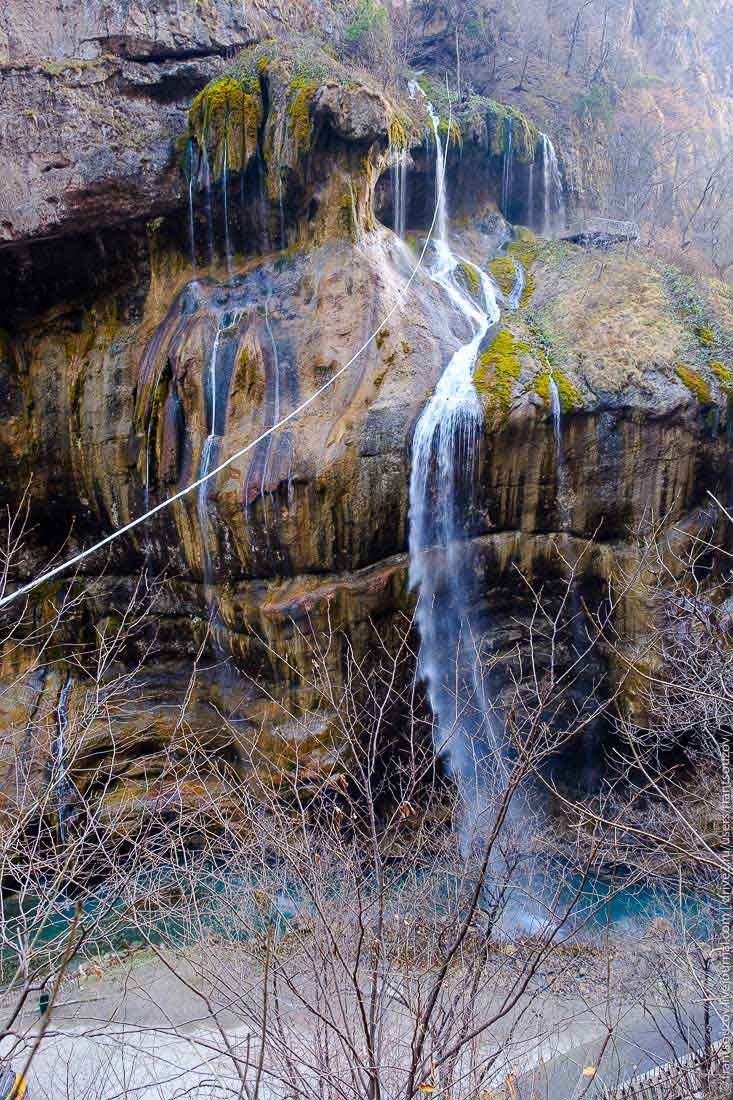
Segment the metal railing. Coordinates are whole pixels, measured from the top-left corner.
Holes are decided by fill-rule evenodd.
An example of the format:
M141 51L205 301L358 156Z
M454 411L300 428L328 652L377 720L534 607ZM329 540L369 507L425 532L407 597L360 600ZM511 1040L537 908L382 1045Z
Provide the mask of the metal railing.
M709 1096L712 1092L711 1085L716 1080L721 1081L724 1073L723 1056L723 1041L714 1044L708 1053L698 1050L631 1078L614 1088L602 1090L602 1100L691 1100L695 1097Z
M591 215L585 219L574 224L562 235L568 238L580 238L584 237L611 241L615 240L632 241L639 240L640 230L636 222Z

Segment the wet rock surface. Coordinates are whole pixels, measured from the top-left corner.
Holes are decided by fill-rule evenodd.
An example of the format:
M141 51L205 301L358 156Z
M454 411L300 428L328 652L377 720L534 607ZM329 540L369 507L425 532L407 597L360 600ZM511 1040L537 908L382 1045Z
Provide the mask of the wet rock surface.
M367 83L303 79L287 59L271 58L245 90L258 99L255 147L243 143L240 174L228 179L223 156L225 129L194 130L187 111L199 90L223 70L217 55L245 34L263 34L214 5L212 26L156 24L133 8L76 62L82 38L71 38L53 67L24 59L17 41L1 74L0 127L9 154L0 197L0 261L6 269L0 353L2 504L16 510L30 482L30 535L13 580L27 580L55 554L67 557L195 481L315 394L376 333L349 370L282 430L237 457L202 490L189 494L83 565L82 573L39 590L3 655L5 790L25 758L35 787L47 783L70 642L87 647L68 699L71 776L78 790L131 829L148 807L175 789L183 802L215 788L222 768L268 767L276 777L298 755L316 769L332 767L340 749L328 741L329 708L308 677L313 643L342 631L359 659L407 630L415 601L408 584L408 489L414 425L451 354L469 337L463 319L424 269L401 297L432 217L433 148L408 117L400 149L409 155L408 246L377 220L395 218L389 171L396 105ZM480 577L479 619L492 650L509 655L527 632L532 607L522 572L559 602L568 561L583 552L579 594L594 608L634 558L634 529L652 513L692 529L703 521L708 489L724 494L729 483L730 297L718 283L705 287L697 314L686 313L689 297L667 272L619 249L602 256L509 229L499 211L497 162L486 168L485 131L449 158L448 194L466 288L478 292L474 264L490 272L507 298L520 262L528 280L515 312L507 307L481 347L475 379L485 413L475 500L462 567ZM119 624L141 578L166 577L132 639L103 673L105 683L133 672L130 705L89 717L95 653ZM213 179L189 187L180 162L194 139L212 154ZM631 642L645 631L649 615L631 591L620 607L618 627ZM81 590L41 659L33 635ZM549 361L562 403L562 448L558 451L549 398ZM194 743L202 761L197 783L175 786ZM173 718L196 660L199 672L184 724ZM332 680L342 682L347 651L341 643L327 653ZM588 676L619 675L610 650ZM100 794L94 777L111 764L114 778ZM312 716L307 732L292 717ZM28 29L27 49L42 49Z

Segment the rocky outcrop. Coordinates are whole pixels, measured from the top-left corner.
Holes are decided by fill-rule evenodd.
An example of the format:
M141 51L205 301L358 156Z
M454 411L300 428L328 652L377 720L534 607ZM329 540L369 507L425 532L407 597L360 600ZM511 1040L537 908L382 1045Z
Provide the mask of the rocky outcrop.
M93 59L109 53L128 60L156 61L225 54L229 50L282 30L304 30L328 22L330 14L324 5L314 5L305 0L291 0L286 6L275 0L254 0L245 7L220 0L209 0L204 4L184 0L175 4L151 5L144 0L137 0L121 5L113 0L89 0L82 4L67 1L39 14L37 6L30 0L8 0L0 14L0 65L24 63L29 59Z
M0 241L27 244L39 239L107 230L136 218L150 218L182 204L184 185L170 137L180 129L182 113L195 93L215 72L218 63L207 59L145 63L102 57L86 61L42 62L0 70L0 139L6 152L0 208Z
M354 352L395 305L390 321L349 372L288 427L222 471L206 494L190 494L116 545L108 579L99 581L61 632L93 644L95 630L109 629L143 569L175 578L158 600L155 641L146 658L154 672L161 717L184 686L187 668L203 644L210 664L232 659L237 675L203 674L188 725L204 730L222 760L244 760L264 728L277 746L273 759L304 751L284 715L322 712L323 702L308 676L310 646L329 630L345 630L357 654L367 654L376 630L387 645L410 613L406 554L410 444L413 425L450 352L467 337L436 284L422 273L403 308L397 296L409 270L390 232L379 228L356 248L348 238L237 265L235 275L201 271L195 281L175 264L155 270L141 319L109 300L77 318L63 311L33 322L13 339L7 378L13 416L4 423L3 444L17 466L16 499L33 468L39 554L76 519L66 550L126 521L197 477L210 428L214 385L219 462L316 391ZM579 248L518 241L532 280L524 306L489 340L477 377L486 410L478 511L473 519L470 567L483 575L482 621L493 646L510 653L531 610L516 568L559 593L566 559L590 542L579 584L590 607L633 557L633 528L652 513L683 523L706 501L707 487L721 492L728 480L727 411L730 353L715 291L707 301L713 344L705 344L699 317L683 317L670 277L620 253L599 259ZM147 776L167 775L174 723L118 717L112 743L102 729L80 727L78 782L83 788L92 743L97 766L121 739L117 794L133 817L139 745L159 745L144 757ZM564 402L563 450L569 481L561 488L547 389L548 355ZM629 640L645 627L644 611L628 596L618 626ZM463 254L489 258L496 241L475 231L462 241ZM67 590L60 584L42 595L46 618ZM224 734L215 708L235 720ZM333 677L341 676L341 656L330 656ZM83 685L68 705L83 708Z
M376 636L389 647L412 614L406 553L411 439L415 423L450 354L469 337L462 320L423 265L402 297L432 215L434 159L421 100L394 102L369 80L348 79L335 59L259 44L208 83L210 59L134 61L103 57L72 68L54 112L92 112L140 82L108 125L125 149L119 171L100 149L109 136L100 122L98 147L43 172L18 150L26 180L46 175L25 212L14 199L5 258L27 281L13 277L0 356L3 504L16 509L31 478L29 536L14 579L29 577L55 552L67 556L195 481L216 463L237 455L203 490L188 494L84 565L81 575L44 586L4 649L6 791L25 752L36 790L49 778L61 690L67 682L69 769L77 791L128 832L156 800L197 798L226 769L268 768L276 781L298 760L315 774L342 762L327 702L309 675L313 645L341 631L358 657L367 656ZM509 661L532 613L521 570L557 602L568 563L585 548L578 585L588 608L596 607L634 556L634 528L652 513L694 527L711 488L724 493L728 484L729 392L733 384L730 296L718 283L692 288L681 275L617 251L602 255L511 230L497 209L507 116L496 101L483 101L449 158L449 197L465 287L478 295L477 268L488 270L508 298L520 262L527 277L521 300L486 337L475 378L485 412L475 512L470 518L464 565L482 577L481 627L491 648ZM146 615L105 665L98 655L118 632L138 582L164 574ZM407 165L407 243L388 229L395 207L390 169L397 151ZM616 625L630 643L644 631L647 611L628 593ZM333 383L280 432L239 455L246 444L333 379ZM529 172L538 139L534 124L510 111L524 138L517 157ZM134 704L110 708L105 690L129 671ZM323 657L335 684L342 683L347 651L334 643ZM561 447L557 446L549 400L551 371L563 406ZM196 659L200 668L184 720L172 719ZM203 760L196 781L178 782L194 749ZM54 637L39 656L36 640L51 623ZM130 136L137 124L150 129L136 146ZM335 375L367 343L348 372ZM605 672L619 674L610 651Z

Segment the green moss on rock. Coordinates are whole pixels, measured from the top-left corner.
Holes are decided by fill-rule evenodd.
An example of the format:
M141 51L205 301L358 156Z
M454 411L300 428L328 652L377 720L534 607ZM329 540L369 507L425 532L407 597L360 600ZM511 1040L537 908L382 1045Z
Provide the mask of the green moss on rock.
M299 156L305 153L310 149L312 133L311 112L311 104L317 88L316 82L301 77L297 77L291 82L288 112L295 151Z
M467 261L463 260L458 263L457 272L461 278L470 294L475 297L479 295L480 289L480 282L478 273L474 265Z
M557 387L561 410L565 414L582 406L582 398L580 393L569 378L562 372L557 369L551 369L548 362L546 369L536 376L534 383L535 391L549 408L551 404L550 387L550 377L552 376Z
M270 79L277 66L278 79L289 83L285 122L289 125L296 151L299 155L310 147L311 135L310 107L314 92L322 81L332 76L346 82L346 72L313 41L306 38L284 44L276 39L269 39L245 50L226 72L209 83L195 98L189 111L189 135L208 156L214 177L219 179L223 173L225 152L227 166L234 173L244 171L257 152L258 140L264 117L263 80ZM272 150L272 134L267 134L263 143L266 161Z
M403 151L409 147L409 139L408 124L403 116L397 113L393 113L390 119L388 129L389 144L391 148L399 151Z
M341 231L350 238L353 239L356 231L354 216L354 200L351 191L344 191L340 196L338 202L338 224Z
M498 333L490 347L480 356L474 377L474 383L478 392L488 397L490 406L494 411L505 412L510 408L513 391L521 373L520 354L530 352L529 345L516 340L508 330L502 329Z
M707 382L694 370L684 364L680 364L675 367L675 374L683 384L696 399L701 404L706 404L710 402L711 398L710 388Z
M214 177L218 178L223 174L225 163L229 171L236 173L244 170L252 157L256 155L259 131L264 111L259 81L251 76L237 77L225 75L209 83L195 98L189 112L189 133L209 158Z
M727 393L733 392L733 365L727 366L722 362L718 360L713 360L708 364L711 370L717 378L722 390Z
M489 151L494 156L503 156L507 149L509 133L511 129L512 154L519 162L529 164L535 161L539 135L536 126L520 112L514 108L491 99L485 99L485 114Z
M488 264L488 269L499 287L503 295L508 295L511 291L514 285L515 277L515 270L514 265L510 257L506 256L498 256Z

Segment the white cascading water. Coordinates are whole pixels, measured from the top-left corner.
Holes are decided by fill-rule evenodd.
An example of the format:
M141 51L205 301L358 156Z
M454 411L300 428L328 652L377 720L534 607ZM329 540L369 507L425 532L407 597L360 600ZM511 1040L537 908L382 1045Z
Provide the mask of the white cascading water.
M205 195L205 199L207 226L208 260L209 264L213 264L215 248L214 245L214 229L212 195L212 188L211 173L208 156L206 149L206 135L204 135L200 170L203 175L203 184Z
M558 161L554 146L548 135L542 133L540 137L542 149L543 195L543 233L548 236L557 228L563 227L565 220L565 212L562 179L560 173Z
M195 279L196 271L195 246L195 232L194 209L193 193L194 189L194 173L193 169L194 157L194 144L192 139L188 144L188 172L189 176L188 185L188 197L189 229L192 273Z
M477 680L470 613L473 572L465 558L467 519L471 513L483 412L473 379L481 342L500 314L492 281L478 269L484 304L479 306L453 277L459 262L447 241L444 181L444 153L435 112L428 106L435 136L437 205L435 247L436 259L429 276L444 289L454 310L468 323L472 337L452 355L419 419L414 434L410 483L410 588L420 588L416 616L420 639L420 672L426 684L435 723L435 750L441 755L458 784L468 811L476 809L479 780L475 768L479 737L483 731L485 745L494 727L477 698L482 692ZM458 681L465 687L456 692Z
M265 304L265 326L271 346L273 358L273 403L272 424L278 423L280 417L281 398L280 393L280 365L278 348L271 325L268 300ZM271 458L273 436L269 435L261 475L260 493L263 511L263 521L269 537L266 496L266 484Z
M528 166L528 192L527 215L527 225L531 227L534 225L534 161Z
M287 246L287 241L284 208L283 193L282 172L278 173L278 190L279 212L280 238L280 248L284 250Z
M216 332L209 364L208 380L210 416L209 430L202 449L199 470L199 478L205 477L215 460L218 447L218 439L216 431L216 423L217 407L216 403L217 389L216 373L218 352L222 331L223 318L218 318ZM210 482L206 480L199 486L197 496L197 506L203 553L204 583L209 586L211 578L211 561L208 549L208 494Z
M59 838L62 848L65 844L65 821L71 793L71 784L68 777L67 768L65 737L68 726L68 700L73 684L73 677L69 674L61 690L57 710L57 735L53 748L53 758L57 776L56 781L56 799L58 819Z
M552 372L550 372L549 379L549 389L553 422L553 427L557 461L559 470L562 463L561 409L561 405L559 391Z
M391 159L391 176L394 214L393 221L394 232L402 241L405 237L406 223L407 189L407 164L408 154L406 149L393 149Z

